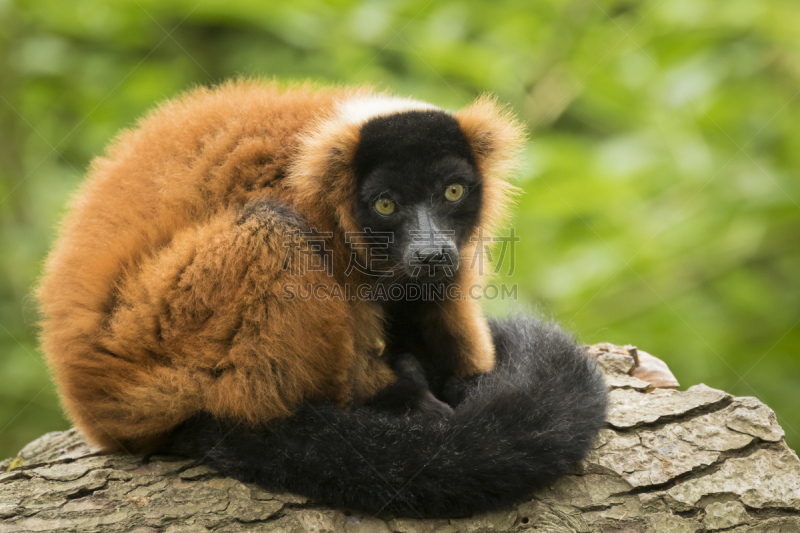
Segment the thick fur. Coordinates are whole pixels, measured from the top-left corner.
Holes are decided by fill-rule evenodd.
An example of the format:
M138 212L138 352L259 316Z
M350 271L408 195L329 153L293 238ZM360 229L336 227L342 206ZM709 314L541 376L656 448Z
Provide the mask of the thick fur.
M162 441L170 429L198 411L253 425L289 415L303 400L326 399L341 405L372 396L395 379L390 362L379 357L385 335L385 310L373 301L283 300L283 286L294 283L356 286L374 281L357 272L344 275L351 256L345 233L362 229L356 224L354 159L364 121L377 114L434 108L429 104L377 94L365 89L316 88L305 85L286 88L258 81L235 81L213 89L200 88L160 107L114 141L105 156L95 160L61 227L60 236L47 261L38 296L43 316L41 342L48 362L54 372L67 413L89 439L109 450L148 450ZM476 233L499 221L514 189L506 179L522 137L518 124L492 100L485 98L453 115L472 150L485 190ZM427 321L459 354L450 370L463 378L492 369L494 351L479 301L443 302ZM285 270L286 232L311 229L331 235L326 244L333 254L333 279L323 273ZM461 268L456 281L466 288L476 282L474 272Z
M498 363L494 370L471 381L453 415L443 418L439 413L393 416L366 406L346 412L329 403L305 403L293 417L258 432L220 423L206 414L197 415L176 429L171 451L194 457L244 481L255 482L271 490L296 492L327 503L368 512L417 517L452 517L498 509L520 500L559 477L587 453L604 420L607 390L597 369L571 337L553 325L526 318L491 322Z
M477 299L387 302L365 297L333 298L350 287L422 283L395 261L388 277L346 268L353 258L348 235L382 224L397 236L393 257L405 261L422 247L410 248L408 235L435 227L454 232L446 256L469 259L478 252L476 237L488 238L501 221L515 189L508 181L523 137L518 123L489 97L453 114L424 103L356 89L289 87L255 81L236 81L211 89L198 89L165 104L118 137L104 156L94 161L83 188L75 198L47 263L38 295L42 311L42 345L70 417L89 439L109 451L151 451L164 447L210 461L227 472L278 489L294 490L332 503L423 516L466 514L500 506L551 480L584 455L603 418L604 395L600 378L571 339L552 327L526 320L489 325ZM468 288L480 282L480 272L461 266L441 279L433 277L423 283ZM398 214L381 219L372 194L396 194ZM332 264L329 271L311 268L321 257L314 235L322 235ZM315 286L314 297L287 298L288 286ZM463 182L464 198L447 204L447 186Z

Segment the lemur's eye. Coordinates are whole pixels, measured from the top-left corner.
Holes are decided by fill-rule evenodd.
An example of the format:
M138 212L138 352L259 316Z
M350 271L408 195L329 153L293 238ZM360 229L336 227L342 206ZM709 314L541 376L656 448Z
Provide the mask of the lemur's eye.
M391 214L395 211L395 204L393 201L386 198L381 198L376 201L374 205L377 212L383 216L387 216Z
M445 193L445 197L448 201L455 202L459 200L463 197L465 190L463 186L459 184L451 184L446 187Z

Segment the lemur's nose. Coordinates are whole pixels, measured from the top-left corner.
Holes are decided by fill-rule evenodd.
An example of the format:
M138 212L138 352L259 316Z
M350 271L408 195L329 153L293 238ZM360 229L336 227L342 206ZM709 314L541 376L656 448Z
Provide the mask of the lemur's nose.
M446 258L447 252L441 247L427 247L429 248L416 249L414 252L414 257L416 261L422 264L426 264L441 263Z

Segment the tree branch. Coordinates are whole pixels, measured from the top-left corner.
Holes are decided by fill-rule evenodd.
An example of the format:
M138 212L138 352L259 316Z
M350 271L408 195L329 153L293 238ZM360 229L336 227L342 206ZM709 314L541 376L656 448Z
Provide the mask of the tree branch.
M589 458L562 480L513 509L466 519L441 520L383 519L327 508L298 496L272 493L225 477L193 461L167 457L151 457L146 463L141 456L105 455L87 445L74 430L47 434L26 446L17 457L0 463L0 533L32 531L171 533L261 531L336 532L340 531L403 532L543 531L549 533L603 532L800 532L800 460L785 444L783 431L778 425L773 411L753 397L736 398L702 384L677 392L677 382L662 361L634 348L603 344L587 347L588 352L598 358L612 392L609 420Z

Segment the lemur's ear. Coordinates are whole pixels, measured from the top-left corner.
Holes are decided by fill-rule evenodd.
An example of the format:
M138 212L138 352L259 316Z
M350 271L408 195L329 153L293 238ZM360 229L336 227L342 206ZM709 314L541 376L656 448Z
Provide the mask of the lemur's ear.
M359 126L341 119L335 115L319 122L317 128L302 137L295 161L291 164L287 178L289 185L295 190L295 196L299 202L307 207L309 212L333 216L340 227L346 232L359 231L354 219L353 201L355 186L355 178L353 164L360 137Z
M525 140L524 128L514 116L493 97L484 94L469 106L455 114L461 129L470 145L483 181L483 204L479 224L484 232L490 233L503 223L510 203L519 189L508 181L519 167L519 155Z

